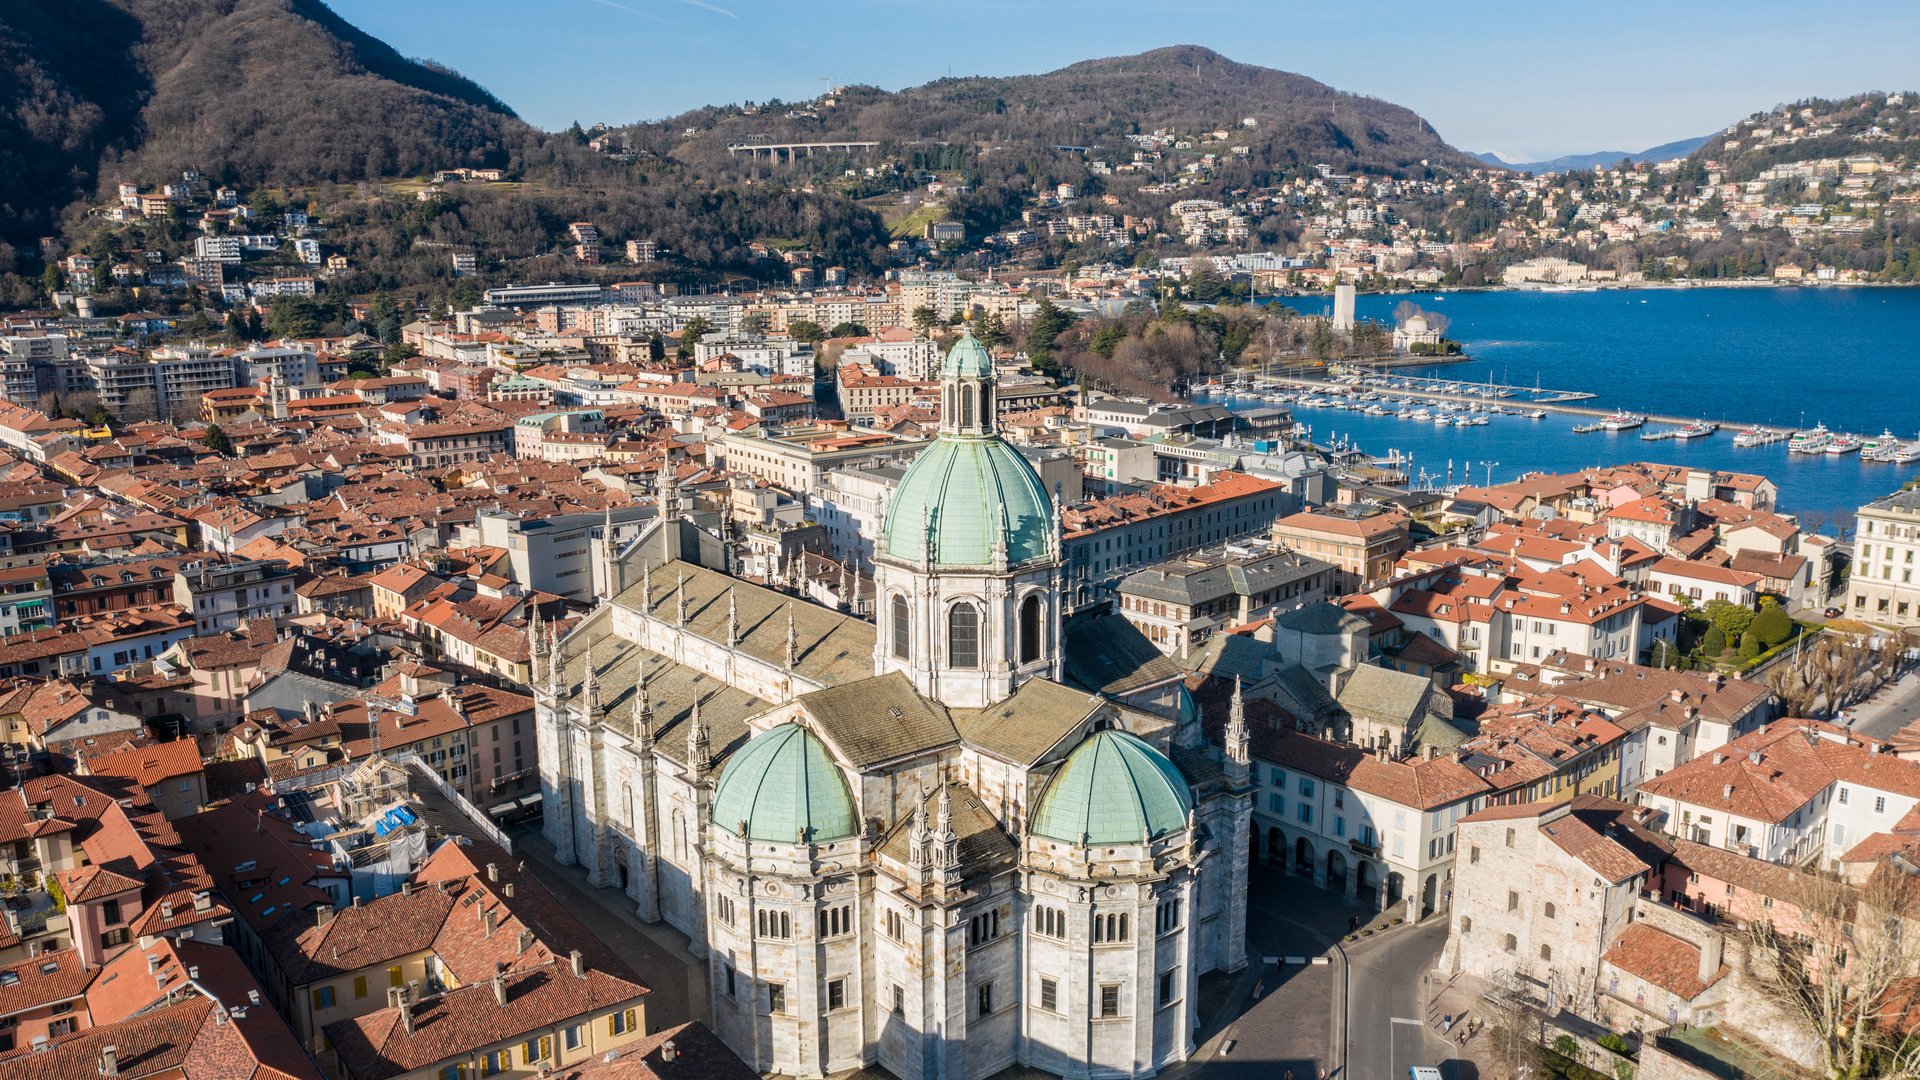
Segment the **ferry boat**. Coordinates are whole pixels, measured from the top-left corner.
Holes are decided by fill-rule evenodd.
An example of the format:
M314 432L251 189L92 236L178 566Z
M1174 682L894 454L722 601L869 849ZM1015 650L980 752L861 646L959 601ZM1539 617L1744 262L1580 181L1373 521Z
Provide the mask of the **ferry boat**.
M1821 453L1831 440L1831 433L1821 422L1813 429L1796 433L1790 438L1788 448L1790 453Z
M1833 437L1824 448L1824 453L1831 455L1841 455L1858 452L1862 449L1863 441L1859 436L1848 434L1840 434Z
M1871 460L1901 465L1910 464L1920 461L1920 441L1909 443L1893 443L1882 447Z
M1625 412L1617 412L1603 418L1600 422L1602 430L1615 432L1631 430L1642 426L1645 421L1645 417Z
M1688 440L1712 435L1717 429L1717 425L1703 421L1697 421L1674 430L1673 437L1679 440Z
M1898 444L1898 439L1890 430L1883 428L1883 432L1879 435L1864 439L1861 447L1863 458L1871 456L1884 447Z
M1535 420L1545 419L1547 415L1546 410L1534 409L1523 414L1528 418Z
M1733 442L1736 447L1751 447L1765 445L1776 440L1777 436L1763 427L1753 426L1738 432L1734 437Z

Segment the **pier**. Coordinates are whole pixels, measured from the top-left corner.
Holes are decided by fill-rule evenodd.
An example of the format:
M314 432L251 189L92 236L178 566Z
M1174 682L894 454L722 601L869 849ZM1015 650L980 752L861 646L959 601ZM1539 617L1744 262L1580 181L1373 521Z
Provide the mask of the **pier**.
M1483 407L1495 403L1510 408L1517 406L1594 420L1625 410L1581 404L1599 396L1588 392L1539 389L1540 397L1518 398L1519 391L1532 395L1537 388L1439 379L1419 380L1427 383L1442 382L1483 391L1418 389L1413 378L1374 376L1372 384L1350 384L1324 378L1273 375L1252 378L1241 384L1269 390L1289 387L1337 396L1394 396L1414 398L1430 402ZM1640 414L1646 422L1683 426L1702 421L1737 430L1754 429L1769 433L1772 441L1786 440L1795 429L1726 418L1648 413ZM1517 395L1505 398L1489 397L1484 391L1489 387L1496 392L1505 389Z

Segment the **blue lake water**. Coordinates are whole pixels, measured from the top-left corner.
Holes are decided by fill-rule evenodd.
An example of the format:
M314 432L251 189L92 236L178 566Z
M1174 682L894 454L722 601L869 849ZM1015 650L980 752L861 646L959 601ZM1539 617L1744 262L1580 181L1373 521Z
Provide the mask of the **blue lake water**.
M1360 296L1356 313L1385 321L1403 299L1451 319L1447 335L1463 342L1472 361L1407 372L1593 392L1600 397L1585 404L1735 422L1827 427L1872 436L1887 428L1907 442L1920 435L1920 288L1699 288L1564 293L1502 292ZM1375 455L1398 449L1443 483L1451 460L1454 479L1485 483L1490 461L1495 482L1536 470L1554 472L1639 460L1765 474L1779 486L1781 508L1816 523L1851 524L1851 511L1920 474L1920 466L1865 462L1857 455L1789 455L1784 444L1742 449L1731 444L1735 426L1703 440L1644 442L1638 437L1659 423L1632 432L1576 434L1569 429L1584 418L1552 414L1542 421L1495 415L1488 426L1460 428L1295 405L1296 419L1311 426L1316 443L1342 434ZM1308 314L1330 314L1331 299L1289 297L1281 300Z

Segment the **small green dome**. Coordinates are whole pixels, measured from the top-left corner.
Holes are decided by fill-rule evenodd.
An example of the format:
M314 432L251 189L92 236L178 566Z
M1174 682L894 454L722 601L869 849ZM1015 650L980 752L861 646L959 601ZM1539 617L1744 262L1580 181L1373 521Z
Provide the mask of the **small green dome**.
M1005 511L1007 559L1010 566L1048 557L1053 545L1052 504L1035 469L1022 454L997 437L943 435L933 441L910 465L889 501L880 546L881 553L906 562L919 562L929 520L933 537L933 565L943 567L991 566L1001 510Z
M941 372L941 379L965 378L986 379L993 377L993 364L987 349L969 333L965 333L951 348L946 355Z
M1033 834L1073 843L1102 844L1137 843L1145 836L1156 838L1184 828L1193 805L1189 785L1173 763L1135 735L1116 729L1095 733L1070 754L1043 793L1033 816Z
M713 825L737 836L741 822L746 822L746 840L798 843L803 828L811 842L825 843L857 835L857 816L847 784L818 738L799 726L790 722L757 735L730 757L715 788L711 809Z

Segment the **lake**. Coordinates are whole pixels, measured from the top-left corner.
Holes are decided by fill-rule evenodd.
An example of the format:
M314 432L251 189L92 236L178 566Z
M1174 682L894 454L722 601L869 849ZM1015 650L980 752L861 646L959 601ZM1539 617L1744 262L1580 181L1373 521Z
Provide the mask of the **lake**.
M1804 288L1649 289L1567 293L1491 292L1361 295L1356 314L1389 322L1394 308L1405 299L1451 320L1447 335L1463 342L1471 361L1406 372L1597 393L1588 405L1734 421L1707 439L1642 442L1638 436L1663 424L1623 433L1575 434L1569 429L1583 417L1552 414L1540 421L1496 415L1488 426L1459 428L1332 410L1293 407L1319 444L1341 434L1376 455L1398 449L1442 483L1451 462L1453 479L1485 483L1489 470L1497 483L1530 471L1564 472L1588 466L1643 460L1768 475L1779 487L1781 509L1803 516L1810 527L1824 522L1850 527L1852 510L1920 474L1920 465L1901 466L1863 461L1859 456L1789 455L1784 444L1736 449L1731 438L1739 423L1827 427L1871 436L1889 428L1904 440L1920 440L1920 288ZM1284 297L1279 300L1307 314L1331 315L1331 298Z

